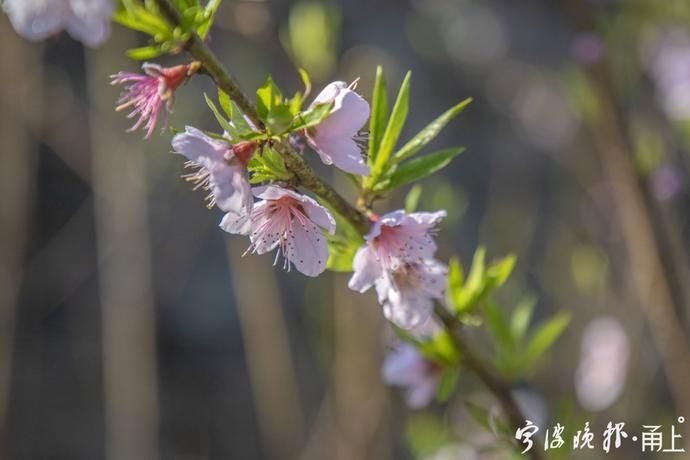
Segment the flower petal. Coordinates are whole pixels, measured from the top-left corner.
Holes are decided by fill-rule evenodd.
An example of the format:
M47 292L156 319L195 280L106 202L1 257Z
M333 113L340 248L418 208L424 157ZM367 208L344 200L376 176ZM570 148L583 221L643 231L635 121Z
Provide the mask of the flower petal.
M110 17L113 10L113 6L110 0L70 0L71 9L73 14L68 21L66 27L72 37L91 47L96 47L104 43L110 37Z
M252 190L253 195L257 198L264 200L277 200L286 196L287 196L300 200L302 196L294 191L281 187L273 185L268 185L264 186L254 187Z
M69 7L66 3L62 2L55 3L48 0L6 0L2 6L8 15L13 26L17 33L30 40L42 40L60 31L69 15Z
M384 315L387 319L403 329L410 329L420 325L430 316L433 310L433 300L426 296L422 295L409 295L396 289L391 286L385 294L387 300L383 302L383 309ZM377 291L379 285L377 282Z
M333 164L341 170L354 174L366 176L370 174L370 169L364 160L360 148L352 138L346 137L335 138L323 137L317 131L316 135L308 137L309 142L319 155L323 163L328 165Z
M251 229L251 222L249 214L235 211L229 211L224 216L219 225L226 232L233 234L248 235Z
M174 152L183 155L193 162L208 169L210 172L217 164L225 164L224 156L226 152L231 151L230 147L227 143L212 138L201 131L191 126L187 126L184 133L177 134L173 137L172 144Z
M251 188L247 176L246 168L236 160L228 165L217 166L210 171L210 179L211 192L215 200L216 206L223 211L234 211L240 213L247 213L251 210L253 202Z
M348 283L349 288L358 292L362 293L368 290L382 274L382 267L376 255L375 249L369 245L364 245L357 250L353 262L353 268L354 272Z
M310 221L306 221L303 225L299 223L295 222L290 233L288 233L287 238L286 256L291 263L302 273L311 277L315 277L322 273L325 269L328 256L328 250L326 240L320 228Z
M438 379L433 376L428 376L427 378L417 383L417 385L410 387L406 393L405 398L406 403L410 408L417 409L427 406L434 398L438 387Z
M381 371L381 375L382 379L386 384L400 386L408 386L415 385L422 378L426 371L427 367L424 359L420 353L412 346L404 342L396 349L390 352L384 361Z
M316 126L315 130L320 137L329 138L353 137L361 129L368 119L370 114L370 108L368 102L355 92L348 89L342 89L335 98L333 108L329 115Z
M432 213L428 212L417 212L408 214L407 217L415 222L420 225L424 226L428 229L436 226L447 216L447 212L444 210L440 210Z
M336 229L336 224L335 220L328 210L310 197L303 195L300 200L308 218L317 225L326 230L332 235Z
M347 88L347 84L343 81L336 81L329 84L319 93L311 104L310 107L320 104L329 103L334 101L336 97L342 90Z

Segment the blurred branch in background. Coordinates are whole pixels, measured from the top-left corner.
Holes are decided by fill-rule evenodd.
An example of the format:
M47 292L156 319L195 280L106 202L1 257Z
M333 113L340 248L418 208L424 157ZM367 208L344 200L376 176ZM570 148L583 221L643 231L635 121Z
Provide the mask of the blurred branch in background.
M334 317L333 321L334 349L330 387L332 391L335 438L331 446L331 457L338 460L363 459L384 460L392 457L391 447L388 441L389 405L386 388L382 384L380 376L380 359L375 351L381 349L381 341L382 319L376 306L357 298L347 287L345 275L334 274L332 307Z
M111 128L115 118L109 93L101 90L114 57L105 51L87 54L88 91L94 110L102 115L91 118L92 171L99 267L100 296L102 309L106 443L106 457L111 460L148 459L158 458L158 422L155 305L151 282L150 248L148 224L146 161L142 151L134 147L134 142L123 141L123 134L115 135Z
M652 214L635 171L632 159L631 143L626 136L625 119L618 107L606 60L601 59L587 66L587 74L596 97L599 109L595 120L589 120L588 127L596 150L612 187L616 212L621 222L632 288L636 290L640 305L646 315L648 323L662 361L672 395L677 404L679 413L690 413L690 395L687 391L690 381L690 348L678 314L681 306L675 304L670 279L673 275L665 270L660 238L656 233ZM594 21L586 3L574 0L569 2L565 11L582 31L594 31Z
M256 409L267 457L274 459L295 459L303 444L304 436L304 416L302 410L287 328L282 308L281 296L274 268L267 257L241 257L246 249L246 241L227 238L226 245L245 351Z
M23 95L15 84L19 75L24 75L31 72L35 78L41 67L38 63L41 58L36 47L29 46L8 27L2 26L0 30L0 55L6 64L0 67L0 103L6 113L11 112L13 116L5 116L0 124L0 138L3 144L0 156L0 457L7 458L8 427L7 417L12 376L14 345L14 333L17 305L25 267L25 250L30 231L30 214L33 207L36 153L29 145L30 132L27 118L41 119L41 97L34 97L31 104L22 104Z

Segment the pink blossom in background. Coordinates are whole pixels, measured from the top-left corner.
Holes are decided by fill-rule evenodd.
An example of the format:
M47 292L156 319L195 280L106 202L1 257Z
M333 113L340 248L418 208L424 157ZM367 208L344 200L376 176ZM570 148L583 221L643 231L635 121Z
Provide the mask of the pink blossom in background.
M289 270L292 264L303 274L313 277L317 276L325 270L328 254L327 242L322 230L334 234L336 225L335 221L328 210L309 197L275 185L253 188L253 195L261 201L256 202L248 215L229 211L219 225L227 232L237 234L249 233L251 243L248 252L263 254L277 249L276 262L282 253L284 259L284 268Z
M580 62L586 64L590 64L598 61L605 55L605 45L599 36L590 32L585 32L577 35L574 39L571 45L571 50L574 57Z
M146 139L152 135L160 116L160 110L165 102L167 111L171 111L174 101L174 92L191 74L197 70L197 66L193 64L183 65L167 68L155 64L145 63L142 67L144 74L121 72L112 76L111 85L125 85L125 91L121 94L116 111L132 108L132 111L128 114L128 118L138 118L134 125L127 131L131 132L143 126L146 131ZM167 113L163 125L167 124Z
M388 354L384 361L382 368L382 378L385 383L405 389L405 400L408 406L415 408L421 408L426 406L432 401L436 394L443 369L437 364L423 356L416 348L409 344L403 343Z
M682 192L685 188L685 180L681 170L670 163L664 163L653 172L649 178L649 185L652 193L659 201L667 201L672 199Z
M649 74L656 86L658 100L668 116L675 120L685 120L690 119L690 31L683 28L669 28L658 33L654 38L647 41L642 50L644 63Z
M434 308L434 301L444 299L447 282L447 266L434 259L430 259L419 262L407 263L400 266L395 270L377 279L375 286L379 302L383 308L384 316L398 326L406 329L415 328L421 325L430 318Z
M581 342L581 358L575 373L575 388L579 403L586 409L592 411L601 411L611 406L620 396L624 390L627 377L630 354L630 343L627 333L619 320L613 317L604 316L593 319L586 327L583 332Z
M241 155L237 155L230 139L226 141L212 138L196 128L187 126L184 133L177 134L173 137L172 144L174 152L183 155L189 160L187 166L199 169L194 173L188 174L185 178L196 183L196 188L202 188L209 191L209 206L215 205L223 211L245 214L250 212L253 203L253 199L247 175L246 163L248 159L244 150ZM245 142L238 145L244 146Z
M91 47L96 47L106 41L110 34L110 18L113 11L113 6L111 0L5 0L2 6L8 15L13 26L18 33L27 39L36 41L44 39L56 34L62 30L66 30L73 38Z
M369 117L370 111L368 102L347 86L346 82L336 81L326 86L313 102L311 106L330 103L334 104L330 114L318 125L307 130L306 137L309 143L316 151L324 163L328 165L333 164L340 169L346 172L359 175L368 175L370 170L364 159L360 148L355 139L358 133Z

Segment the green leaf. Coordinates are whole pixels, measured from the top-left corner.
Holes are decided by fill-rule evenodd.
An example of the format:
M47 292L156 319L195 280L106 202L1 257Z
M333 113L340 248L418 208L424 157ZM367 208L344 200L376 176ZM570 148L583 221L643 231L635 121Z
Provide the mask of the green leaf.
M260 117L265 120L269 113L274 107L282 104L282 94L273 81L271 75L268 75L264 83L257 91L257 111Z
M417 184L410 189L405 198L405 210L407 213L411 213L415 212L418 206L422 191L421 185Z
M494 288L502 286L513 271L517 258L514 254L509 254L509 255L491 265L486 271L487 284L489 288Z
M412 156L424 147L439 134L441 130L465 108L473 99L468 98L448 110L432 122L416 135L394 154L394 160L396 163Z
M456 367L450 366L445 368L444 368L440 378L436 395L436 400L442 403L448 401L456 388L459 376L459 369Z
M298 68L298 71L303 82L304 86L304 90L303 99L307 99L309 96L311 92L312 87L310 77L306 70L302 69L303 68Z
M374 166L374 175L377 176L384 172L391 154L398 140L407 117L409 102L409 91L411 72L408 71L401 85L396 101L394 105L385 131L381 140L380 147L377 151Z
M384 126L386 126L388 114L388 102L386 85L382 67L378 66L376 72L376 76L371 105L371 111L369 131L369 163L372 164L375 162L378 151L384 132Z
M418 181L440 170L450 164L451 160L464 151L464 148L448 148L413 159L403 164L393 173L388 181L376 187L376 191L383 191L393 189L408 183Z
M225 113L227 117L231 120L233 119L233 115L234 109L233 111L232 101L227 93L218 88L218 100L221 107Z
M209 0L204 10L204 18L202 22L197 26L197 33L203 40L207 35L213 23L215 16L216 12L221 4L221 0Z
M485 265L485 248L479 247L475 252L469 274L466 281L460 289L455 288L451 290L453 295L452 300L456 312L461 313L470 309L475 306L483 288Z
M329 245L329 258L327 262L327 268L333 271L340 272L352 272L352 260L357 250L364 244L364 240L358 230L346 219L331 206L329 202L317 197L317 201L323 206L327 208L335 220L337 233L334 235L329 235L327 241Z
M435 335L432 339L422 342L417 342L417 348L423 355L429 359L445 365L455 365L458 361L459 353L456 347L455 342L446 330L442 330Z
M528 297L519 303L512 315L510 328L513 337L517 344L522 341L529 326L536 303L536 299L533 297Z
M534 366L534 365L553 344L563 332L569 323L571 318L570 314L566 312L560 312L540 325L535 333L530 338L522 354L522 358L523 368L528 369Z
M140 3L129 0L123 0L124 10L118 10L113 15L113 20L128 28L142 32L152 36L159 42L169 39L172 35L173 28L158 12L156 8L148 8L141 5Z
M449 288L448 291L450 295L459 294L463 287L464 275L462 266L458 258L454 257L450 259L449 264L448 284Z
M248 164L248 169L251 174L250 183L255 184L272 180L288 181L292 178L292 174L288 171L281 156L273 148L264 147L260 154L254 154Z
M236 139L239 137L239 133L237 129L225 119L219 111L214 102L210 99L206 93L204 93L204 97L208 106L211 110L222 129L223 129L229 134L231 138Z
M329 235L327 239L329 254L326 267L330 270L336 272L350 272L353 270L352 265L354 256L358 248L359 247L346 238L340 235Z
M293 116L289 106L283 105L277 105L272 107L266 117L266 125L268 129L272 134L277 135L284 133L288 128L293 120Z
M511 351L514 347L513 337L505 313L498 305L493 302L488 302L484 311L487 328L490 334L500 351L499 355L503 355L505 351Z
M160 47L151 45L127 50L126 55L130 58L136 60L146 60L155 58L165 53Z
M475 422L483 428L493 433L493 429L490 422L491 418L490 411L485 408L473 403L469 401L465 401L465 405L470 415Z
M297 115L294 119L288 130L291 132L300 131L319 124L324 119L329 115L333 106L332 102L327 104L318 104Z

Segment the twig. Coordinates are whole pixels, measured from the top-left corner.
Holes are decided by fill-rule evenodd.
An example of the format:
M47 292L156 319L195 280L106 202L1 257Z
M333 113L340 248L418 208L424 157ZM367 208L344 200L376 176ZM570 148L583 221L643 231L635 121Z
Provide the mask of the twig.
M276 145L276 150L283 158L287 167L296 177L301 185L329 203L335 210L346 219L361 233L367 233L369 225L369 221L366 216L355 208L327 183L321 180L299 154L284 141ZM256 109L230 74L224 67L215 54L196 33L192 33L186 45L186 49L193 58L201 63L206 73L213 79L217 86L227 94L237 105L244 114L258 127L263 128L263 123L259 117ZM181 21L180 12L167 0L155 0L161 10L174 24L179 25Z
M526 419L512 395L509 386L475 355L472 349L467 343L459 330L460 326L459 322L446 310L440 306L436 308L435 313L451 336L460 353L462 364L474 373L497 399L513 430L514 431L523 426ZM534 448L527 452L532 460L546 460L543 452L536 448Z

